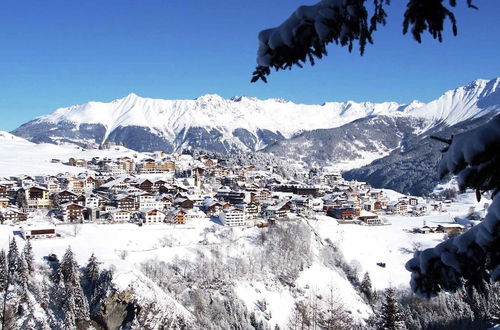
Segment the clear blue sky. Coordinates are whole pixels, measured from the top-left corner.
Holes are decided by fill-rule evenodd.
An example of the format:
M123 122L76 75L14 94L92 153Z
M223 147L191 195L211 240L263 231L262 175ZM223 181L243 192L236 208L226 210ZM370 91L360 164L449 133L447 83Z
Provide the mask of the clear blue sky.
M421 45L401 33L403 0L391 1L388 26L376 32L374 45L369 46L363 57L331 44L330 55L313 67L273 73L268 84L249 84L254 65L258 30L279 25L299 4L311 4L317 1L277 0L231 1L227 0L70 0L2 0L0 8L0 130L10 130L38 115L48 113L59 107L83 103L90 100L109 101L133 92L142 96L160 98L194 98L205 93L216 93L223 96L246 95L262 98L279 97L302 103L321 103L325 101L387 101L410 102L413 98L428 102L444 91L466 83L476 78L492 78L500 75L500 0L476 0L479 11L465 8L465 0L460 0L457 13L460 34L455 39L448 28L445 34L445 42L441 44L427 37Z

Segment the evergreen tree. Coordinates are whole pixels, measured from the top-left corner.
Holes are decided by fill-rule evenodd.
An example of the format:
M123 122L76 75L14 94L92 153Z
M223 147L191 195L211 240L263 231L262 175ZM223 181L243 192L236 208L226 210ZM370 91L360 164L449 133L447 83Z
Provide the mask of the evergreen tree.
M76 323L76 308L73 286L69 283L64 286L63 300L63 304L62 308L64 315L64 329L75 329Z
M78 272L78 265L75 260L73 253L70 247L68 247L58 268L56 278L64 283L65 291L64 293L65 299L71 299L71 305L75 306L74 312L72 314L72 318L79 320L89 320L89 309L88 302L83 293ZM73 310L69 308L68 311Z
M28 239L25 245L23 251L25 261L26 260L28 271L31 275L33 273L34 269L34 258L32 246L29 239Z
M77 272L78 266L75 260L74 261L74 256L72 251L70 247L68 247L56 272L56 281L62 281L65 283L77 283Z
M13 237L10 243L9 247L9 251L7 256L8 262L8 270L10 274L14 274L17 268L19 259L19 253L16 242L14 237Z
M26 286L28 282L29 269L25 258L24 253L23 254L22 252L20 260L19 258L19 263L16 271L17 273L16 279L18 284L22 286Z
M373 290L371 280L368 272L367 271L364 275L364 276L360 285L360 289L361 291L365 296L369 303L372 303L373 299Z
M402 315L398 307L394 294L394 289L390 288L386 290L386 300L382 306L381 325L380 329L395 330L403 329L402 319Z
M3 249L0 252L0 292L2 292L7 289L8 281L8 275L7 262L5 252Z
M97 259L94 254L93 252L91 256L89 259L86 269L86 279L91 283L92 287L94 287L99 277L100 269L99 270L99 265Z

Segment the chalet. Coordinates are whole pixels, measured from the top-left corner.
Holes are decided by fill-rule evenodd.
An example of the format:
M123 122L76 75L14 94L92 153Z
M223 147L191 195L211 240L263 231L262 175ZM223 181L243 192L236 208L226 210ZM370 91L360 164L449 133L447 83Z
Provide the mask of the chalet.
M43 209L48 209L51 205L51 201L49 197L49 192L47 189L40 187L32 187L28 188L21 188L18 192L18 202L20 207L28 210Z
M265 214L267 217L284 218L288 217L290 212L291 206L291 202L287 201L282 201L282 202L276 205L268 206L265 211Z
M184 197L178 197L174 199L173 204L178 207L186 209L192 209L194 206L194 201Z
M21 233L22 237L26 240L29 239L33 239L52 238L57 236L56 230L54 226L48 225L44 225L46 226L25 226L21 228Z
M403 200L399 200L401 201L397 201L390 203L388 207L390 211L391 211L396 214L406 214L408 210L408 205L407 201Z
M185 224L187 219L187 212L181 209L173 209L169 214L169 218L172 223L179 224Z
M205 212L207 216L211 216L217 214L223 209L223 205L219 202L210 198L207 198L204 202L202 207Z
M166 216L164 213L157 209L151 209L147 210L143 210L141 216L142 214L143 223L147 224L154 223L161 223L165 221Z
M149 193L152 193L154 189L153 188L153 182L147 179L145 179L138 184L138 188L145 191Z
M59 205L63 204L68 203L74 202L78 197L78 195L72 192L66 190L56 194L56 200Z
M84 183L78 179L76 178L67 178L63 183L63 187L64 189L74 193L79 194L83 193L84 189Z
M260 213L260 205L256 203L249 203L247 205L246 203L244 210L246 219L254 219L259 217Z
M439 224L436 229L436 232L447 233L454 231L463 232L467 229L463 226L464 225L453 223L449 224Z
M61 185L59 181L55 178L51 178L46 181L47 189L48 189L50 193L56 193L61 191Z
M158 192L160 188L161 187L165 187L169 185L168 182L167 182L163 180L156 180L153 184L153 191Z
M255 202L260 203L262 203L270 200L271 198L271 193L269 190L265 189L260 189L262 190L258 190L255 197Z
M135 210L136 208L136 204L135 199L129 196L121 196L123 197L119 197L116 199L117 205L118 208L123 210L130 211Z
M144 194L139 196L139 210L154 209L163 209L163 205L161 201L157 201L155 197L156 196L154 196L150 194Z
M80 205L73 203L68 203L61 205L60 210L61 208L62 219L63 221L68 222L83 222L83 213L84 207Z
M5 220L6 221L18 222L27 220L27 214L22 212L19 210L15 208L8 208L0 210L0 221L2 224Z
M114 222L121 222L121 223L125 222L129 222L131 218L131 214L129 211L117 209L116 211L110 213L111 215L111 220Z
M362 214L357 218L360 220L364 223L368 225L378 225L382 224L381 220L380 219L376 214L368 212L362 212Z
M89 176L83 180L83 190L87 192L90 192L94 190L95 188L95 180L93 177Z
M97 196L97 195L92 194L90 195L85 196L85 201L84 206L88 208L99 208L102 199Z
M238 208L232 207L226 209L219 213L219 218L223 225L228 226L242 226L246 224L245 221L245 215L244 211Z
M350 207L338 208L340 207L336 207L328 209L327 214L327 215L332 217L336 219L347 220L351 220L353 219L355 214L354 209L355 208Z

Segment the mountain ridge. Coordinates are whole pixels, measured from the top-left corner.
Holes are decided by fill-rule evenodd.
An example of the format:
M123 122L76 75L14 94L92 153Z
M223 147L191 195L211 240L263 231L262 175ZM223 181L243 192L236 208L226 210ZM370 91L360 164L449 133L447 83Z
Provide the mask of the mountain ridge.
M138 151L152 151L161 150L169 152L191 147L226 153L237 151L261 151L277 142L291 140L308 131L338 128L360 119L375 116L387 116L395 118L416 118L427 123L419 126L419 132L423 132L439 124L451 125L495 111L500 107L500 77L491 80L477 79L467 85L446 92L440 97L428 103L414 101L404 105L394 102L326 102L321 105L298 104L281 99L261 100L253 97L239 96L226 99L216 94L207 94L191 100L166 100L141 97L133 93L110 102L91 101L80 105L57 109L50 114L39 116L15 129L12 133L34 142L63 143L72 143L80 145L116 142Z

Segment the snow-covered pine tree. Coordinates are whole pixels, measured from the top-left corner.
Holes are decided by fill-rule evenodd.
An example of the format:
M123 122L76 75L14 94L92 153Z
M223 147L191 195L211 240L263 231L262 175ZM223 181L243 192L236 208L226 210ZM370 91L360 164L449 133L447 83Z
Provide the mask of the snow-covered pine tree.
M368 272L367 271L364 275L360 285L360 290L364 295L370 304L371 302L372 304L373 296L373 290L371 280Z
M10 243L7 257L8 263L8 270L10 274L14 274L18 266L19 256L19 252L17 246L17 244L14 237L13 237Z
M32 246L30 241L29 238L26 242L26 243L23 250L24 258L26 261L29 273L32 274L34 270L34 258Z
M68 247L58 268L56 278L64 283L65 290L65 294L71 293L72 303L76 306L74 316L76 320L89 320L89 306L80 283L80 277L78 271L78 265L75 260L73 253L70 247ZM72 289L69 291L68 287Z
M76 310L77 308L75 302L75 296L74 292L73 287L69 282L64 286L63 299L63 304L62 308L64 315L64 329L76 329Z
M24 253L22 253L20 258L16 272L17 274L16 278L16 282L21 288L23 293L26 293L29 277L29 271L28 267Z
M95 256L93 252L92 254L88 261L85 272L86 279L87 279L93 288L96 284L100 273L99 264L96 257Z
M388 288L386 291L385 301L382 306L380 328L386 330L397 330L404 329L402 314L399 309L396 299L394 295L395 294L394 289Z
M7 262L5 252L3 249L0 252L0 292L2 292L7 289L8 281L8 273Z

